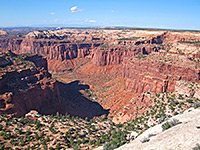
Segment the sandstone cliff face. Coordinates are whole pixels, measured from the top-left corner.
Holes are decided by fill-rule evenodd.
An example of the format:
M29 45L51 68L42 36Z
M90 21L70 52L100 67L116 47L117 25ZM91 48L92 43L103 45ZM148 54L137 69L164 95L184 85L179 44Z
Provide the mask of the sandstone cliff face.
M143 113L145 112L145 108L146 110L152 103L151 99L149 95L145 93L143 93L137 96L132 97L131 99L127 100L128 102L122 106L120 107L122 108L118 109L118 112L114 115L113 120L113 121L117 123L121 123L129 121L134 119L140 116L142 116L142 112Z
M174 41L172 42L177 41L199 41L200 37L199 33L195 32L186 32L188 31L184 32L175 32L171 31L173 32L167 32L164 36L163 34L164 42L170 41Z
M144 45L141 47L129 48L129 49L125 47L117 46L113 48L105 49L98 48L93 51L92 60L93 64L97 66L111 65L115 65L120 64L122 63L125 57L131 58L129 57L135 56L141 54L150 54L152 52L156 52L160 50L162 48L160 47L155 45L151 46Z
M126 57L130 58L131 57L136 56L140 54L149 54L152 52L157 52L164 47L159 44L162 44L163 43L164 37L165 36L167 32L164 33L158 36L152 37L148 39L144 40L140 40L142 39L136 41L116 40L112 41L113 44L107 43L104 44L106 45L102 45L97 48L93 50L92 56L92 60L93 64L97 66L112 65L120 64L122 63L124 58Z
M36 55L20 56L15 54L10 51L6 53L2 53L0 57L1 59L0 64L2 64L0 70L0 114L14 114L17 116L22 116L28 112L33 109L37 110L42 113L46 114L50 114L55 113L62 110L61 100L59 96L58 84L55 80L51 79L51 74L48 73L47 68L47 63L46 59Z
M42 40L36 40L24 39L22 43L21 44L21 49L16 52L21 53L35 53L39 55L45 56L48 60L60 60L60 61L73 59L76 58L82 58L86 56L90 53L90 51L93 46L93 44L86 44L88 43L81 44L71 43L68 41L60 41Z
M42 114L55 114L58 112L64 115L66 114L76 116L92 118L92 117L97 116L108 113L108 111L103 109L98 103L90 101L81 94L79 90L87 89L89 85L82 85L77 81L72 82L68 84L61 83L51 78L51 74L46 70L47 66L47 60L40 56L27 54L21 55L17 55L9 51L8 52L0 54L0 110L0 114L9 114L18 116L22 116L31 110L36 110Z
M20 71L15 71L4 74L6 75L1 76L0 85L1 93L0 97L1 105L0 114L14 114L17 116L22 116L28 112L33 109L37 110L42 113L46 114L50 114L55 113L58 111L60 111L58 106L61 104L59 100L59 91L57 90L57 86L56 82L50 79L51 75L45 70L41 69L30 69L26 70Z
M56 64L58 61L60 65L64 66L66 66L61 63L67 63L62 61L71 60L72 60L76 58L84 58L92 53L92 50L97 47L102 43L100 39L88 34L84 35L77 33L77 35L75 35L67 30L68 31L62 30L58 30L60 31L35 31L28 34L23 38L16 35L8 35L4 37L0 37L0 51L3 52L10 50L14 52L19 54L26 53L37 54L43 56L49 60L54 60ZM71 67L67 69L73 68L73 61L72 63L72 67ZM53 70L57 71L55 68Z
M176 83L176 81L181 80L189 81L194 82L198 82L200 78L199 73L200 73L198 69L192 68L183 67L169 64L160 62L156 62L143 59L131 58L133 59L126 59L123 64L123 69L122 76L127 79L126 80L126 85L127 89L133 91L137 93L148 92L154 92L158 93L163 92L170 92L174 91Z
M21 38L17 39L2 38L0 38L0 51L3 52L8 51L6 50L19 51L21 48L21 46L20 46L22 42L22 39Z

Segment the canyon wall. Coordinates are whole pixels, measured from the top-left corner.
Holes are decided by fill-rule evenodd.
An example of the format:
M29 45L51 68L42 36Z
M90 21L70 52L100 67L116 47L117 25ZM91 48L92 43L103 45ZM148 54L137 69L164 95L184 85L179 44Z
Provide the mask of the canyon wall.
M20 70L16 71L8 72L1 76L0 83L0 87L1 91L0 96L1 107L0 110L0 114L14 114L17 116L22 116L31 110L36 110L44 114L54 114L58 111L60 111L61 101L59 95L59 93L56 81L55 81L51 79L51 75L43 68L30 68L32 69Z
M85 43L83 44L71 43L68 41L62 41L44 40L34 40L24 39L22 43L21 44L21 49L18 50L17 53L35 53L39 55L45 56L48 60L60 60L60 61L73 59L76 58L82 58L86 56L90 53L90 50L94 45L90 43L90 44Z
M103 109L97 102L93 102L82 95L79 90L89 89L89 86L80 84L78 80L67 84L59 82L52 78L50 73L47 70L47 60L44 58L35 54L30 55L30 54L17 55L11 52L12 51L8 51L0 54L0 104L0 114L8 114L18 116L23 116L31 110L36 110L42 114L52 114L54 115L58 112L64 115L66 114L76 116L92 118L92 117L97 116L108 113L108 111Z
M200 70L194 68L177 66L171 64L159 62L149 61L149 60L134 58L130 58L132 59L126 59L123 64L122 75L126 80L126 87L127 89L137 93L148 92L154 92L158 93L163 92L173 92L176 84L176 81L181 80L189 81L194 82L198 82L200 78Z
M36 110L44 114L54 114L57 112L61 112L64 110L61 103L60 91L59 90L59 85L57 81L52 79L50 74L47 70L47 60L41 56L35 55L17 55L11 52L12 51L8 51L0 54L0 66L1 64L0 73L0 114L9 114L18 116L22 116L31 110Z
M19 51L21 48L21 44L23 40L24 39L20 38L12 39L8 37L3 37L5 38L0 38L0 51L3 52L8 51L6 50Z
M152 52L158 52L161 48L160 46L154 45L148 46L150 45L143 45L139 47L128 48L130 49L124 47L116 46L115 48L111 48L105 49L98 48L93 51L92 59L92 63L97 66L114 65L120 64L122 63L124 58L126 57L130 58L130 57L139 55L140 54L150 54Z
M103 41L103 39L97 38L94 37L89 34L79 35L73 35L73 33L64 30L64 31L60 30L62 31L42 31L44 32L35 31L28 34L23 37L18 37L18 35L8 35L0 36L0 52L5 52L8 50L10 50L15 53L20 54L24 53L37 54L47 58L47 59L51 65L48 66L51 72L52 71L57 71L70 70L74 68L77 61L73 62L75 58L84 58L87 56L91 55L91 54L96 47L100 46ZM53 65L55 67L52 67L52 63Z
M100 42L94 38L91 37L91 35L87 35L83 36L84 35L78 35L74 36L71 32L64 31L60 30L62 31L42 31L44 32L36 31L32 32L28 34L23 38L19 37L16 34L15 36L11 35L0 37L0 51L2 52L6 51L10 49L12 51L19 54L23 53L27 53L36 54L46 57L49 60L59 60L61 61L66 60L70 60L76 58L83 58L91 53L91 50L96 47L99 46L101 42Z

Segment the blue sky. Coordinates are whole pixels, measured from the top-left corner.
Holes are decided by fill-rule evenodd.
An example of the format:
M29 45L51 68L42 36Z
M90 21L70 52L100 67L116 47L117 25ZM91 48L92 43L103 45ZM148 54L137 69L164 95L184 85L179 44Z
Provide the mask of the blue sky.
M15 26L35 26L42 25L47 26L54 25L77 26L118 26L141 27L160 28L183 29L196 29L200 30L200 0L97 0L99 1L91 0L0 0L0 27Z

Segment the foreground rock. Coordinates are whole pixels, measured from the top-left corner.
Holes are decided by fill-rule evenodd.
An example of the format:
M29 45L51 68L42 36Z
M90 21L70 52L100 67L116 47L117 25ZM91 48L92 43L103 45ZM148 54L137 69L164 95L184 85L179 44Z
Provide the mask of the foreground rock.
M194 109L192 108L181 114L173 117L169 120L176 119L181 123L163 131L162 125L166 123L166 121L161 124L155 126L151 128L146 131L132 142L130 144L126 144L117 149L118 150L131 150L135 149L140 150L150 150L148 149L157 150L161 149L164 150L169 150L173 149L180 150L187 150L191 149L196 146L197 143L199 143L200 135L200 131L199 127L200 123L200 109Z

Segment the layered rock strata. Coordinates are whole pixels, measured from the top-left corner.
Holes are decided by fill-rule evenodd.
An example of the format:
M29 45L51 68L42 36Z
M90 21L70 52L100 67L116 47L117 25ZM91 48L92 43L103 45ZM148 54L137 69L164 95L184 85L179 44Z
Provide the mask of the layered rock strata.
M148 92L154 92L158 93L163 92L170 92L174 91L176 83L176 81L183 80L193 82L198 82L200 78L200 73L199 69L191 68L186 66L184 67L174 65L166 63L152 61L144 59L132 58L130 59L126 59L123 64L122 75L126 80L126 87L127 89L137 93Z

